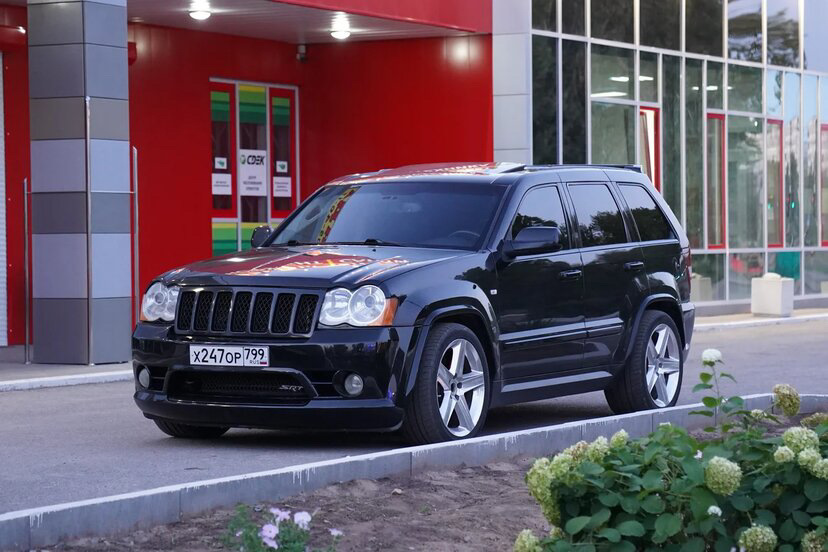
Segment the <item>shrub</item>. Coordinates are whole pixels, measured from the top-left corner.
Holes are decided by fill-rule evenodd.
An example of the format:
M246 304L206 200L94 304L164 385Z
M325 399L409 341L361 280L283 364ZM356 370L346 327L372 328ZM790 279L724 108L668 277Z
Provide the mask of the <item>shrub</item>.
M710 438L698 440L684 429L664 423L646 438L630 440L625 432L572 446L553 457L538 459L527 473L527 486L553 529L543 538L524 530L515 542L516 552L577 551L606 550L616 552L657 549L691 551L744 549L748 552L811 550L828 550L828 444L819 437L828 433L828 420L822 419L813 428L791 427L781 436L769 436L769 427L783 423L770 410L746 410L740 397L723 398L719 390L720 379L734 377L717 369L723 362L719 352L711 349L703 354L704 369L694 390L709 390L713 393L702 400L705 408L695 413L713 419L718 412L721 422L705 428ZM799 412L799 395L790 385L774 386L774 409L792 417Z

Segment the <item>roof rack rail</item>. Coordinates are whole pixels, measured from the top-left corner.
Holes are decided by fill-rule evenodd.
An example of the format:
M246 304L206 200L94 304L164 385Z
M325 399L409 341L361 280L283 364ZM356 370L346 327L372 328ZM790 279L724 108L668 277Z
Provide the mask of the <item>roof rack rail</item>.
M630 164L550 164L546 165L528 165L524 167L524 170L531 171L545 170L559 168L583 167L588 168L608 168L630 170L635 172L642 173L642 168L640 165Z

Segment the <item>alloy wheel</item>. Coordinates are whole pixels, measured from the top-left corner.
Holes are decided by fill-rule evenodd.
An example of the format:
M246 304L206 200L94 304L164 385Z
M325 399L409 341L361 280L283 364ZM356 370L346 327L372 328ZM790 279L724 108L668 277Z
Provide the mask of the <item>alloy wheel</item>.
M444 425L453 436L464 437L473 431L482 416L486 393L486 380L481 360L477 350L471 342L461 338L451 342L441 356L437 374L436 390L439 415Z
M677 337L672 329L666 324L661 323L651 333L646 352L646 360L645 375L647 388L653 401L658 408L665 407L671 404L678 391L681 367L680 358L681 353Z

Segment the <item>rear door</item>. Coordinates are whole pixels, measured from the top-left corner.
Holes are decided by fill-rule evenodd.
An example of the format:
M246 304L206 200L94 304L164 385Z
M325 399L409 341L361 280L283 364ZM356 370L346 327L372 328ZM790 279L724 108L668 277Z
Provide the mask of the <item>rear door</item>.
M615 187L609 182L577 182L567 186L576 221L581 248L585 288L584 307L586 336L584 352L583 367L590 367L614 364L621 362L619 347L624 336L648 290L643 253L639 244L634 242L632 233L625 223Z

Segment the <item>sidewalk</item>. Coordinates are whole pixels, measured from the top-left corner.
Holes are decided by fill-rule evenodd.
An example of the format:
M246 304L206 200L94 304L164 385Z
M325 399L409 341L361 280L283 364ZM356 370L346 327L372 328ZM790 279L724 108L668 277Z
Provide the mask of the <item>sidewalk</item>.
M744 313L714 316L707 316L697 317L695 321L695 331L710 331L746 327L752 327L781 324L802 323L813 320L828 319L828 309L822 308L795 309L791 317L778 317L755 315Z

